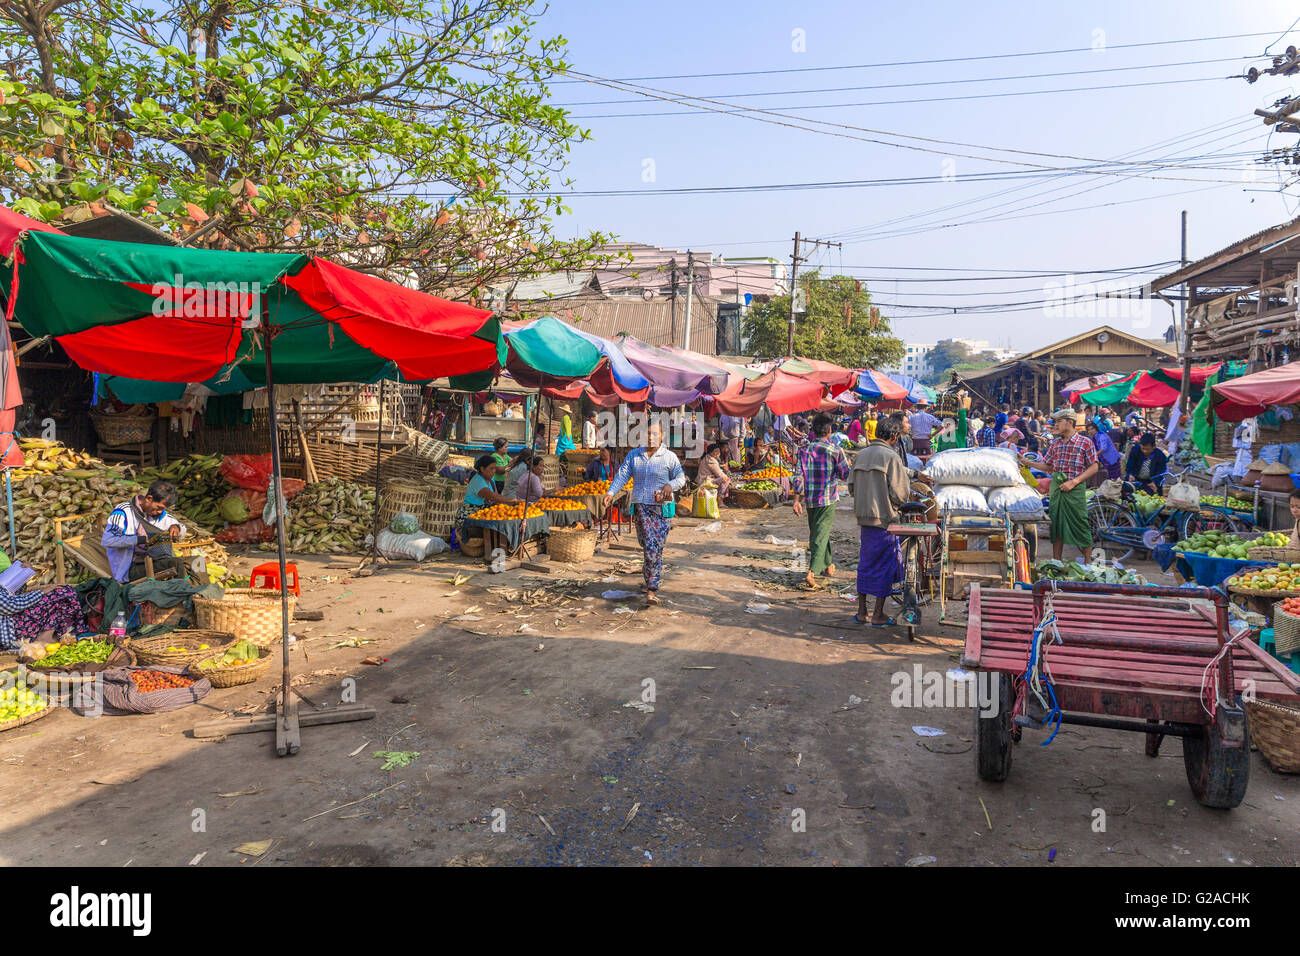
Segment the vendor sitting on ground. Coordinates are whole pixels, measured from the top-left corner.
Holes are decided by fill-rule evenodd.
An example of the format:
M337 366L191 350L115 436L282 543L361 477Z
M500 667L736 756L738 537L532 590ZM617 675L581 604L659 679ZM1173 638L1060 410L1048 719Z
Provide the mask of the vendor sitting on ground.
M720 441L708 447L699 460L699 464L696 474L696 484L702 484L706 481L712 481L719 489L718 500L726 497L729 492L731 484L731 479L723 462L723 455L727 450L728 446L726 442Z
M761 438L755 437L753 446L746 454L746 466L750 469L754 469L780 465L779 447L769 444Z
M462 529L461 537L464 538L463 521L474 512L494 504L518 504L517 498L507 497L497 492L493 482L498 466L497 458L490 454L485 454L475 460L475 474L467 486L465 498L455 518L455 526Z
M124 583L146 575L145 557L152 559L155 575L168 569L184 575L184 563L173 555L172 543L185 537L185 527L166 511L175 503L177 495L176 487L167 481L154 481L145 492L118 506L111 512L100 541L107 554L111 573L115 580Z
M1142 435L1137 445L1131 448L1125 463L1125 480L1132 482L1138 489L1154 495L1162 494L1163 481L1168 469L1168 459L1164 452L1156 448L1156 439L1150 432Z
M50 585L46 587L13 594L0 587L0 650L11 650L21 641L36 640L46 642L55 641L69 631L75 634L88 630L81 603L74 587Z
M601 447L597 456L587 463L584 470L584 480L588 482L605 481L611 480L614 473L611 452L608 447Z

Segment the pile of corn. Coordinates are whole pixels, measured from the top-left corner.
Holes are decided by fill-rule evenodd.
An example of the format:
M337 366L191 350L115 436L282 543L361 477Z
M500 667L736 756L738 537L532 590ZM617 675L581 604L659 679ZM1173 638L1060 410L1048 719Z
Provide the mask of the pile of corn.
M93 532L96 538L113 508L142 491L141 485L123 472L85 453L74 452L57 442L26 438L18 440L27 462L24 468L13 470L15 532L17 557L38 571L34 584L54 583L56 543L54 518L86 514L86 520L63 522L64 536ZM186 526L190 537L210 537L210 533L182 511L174 511L175 516ZM70 580L80 580L91 576L68 556L64 563ZM7 510L0 505L0 546L9 551Z
M366 536L371 532L374 519L375 493L373 488L331 477L319 483L310 483L289 502L289 521L286 526L286 543L289 551L298 554L321 553L341 553L364 550ZM259 546L263 550L275 550L276 544L272 542Z
M168 481L176 486L178 493L177 509L202 525L218 527L225 523L219 511L222 500L233 488L220 473L222 455L192 455L170 463L164 468L142 469L138 474L139 480L146 486L155 480Z

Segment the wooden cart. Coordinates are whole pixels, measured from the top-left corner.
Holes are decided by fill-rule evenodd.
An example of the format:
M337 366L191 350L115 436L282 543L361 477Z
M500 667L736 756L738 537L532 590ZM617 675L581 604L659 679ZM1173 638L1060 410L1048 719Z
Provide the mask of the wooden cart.
M945 515L941 523L939 583L940 623L947 625L964 625L967 618L949 615L948 601L963 607L966 588L979 584L988 587L1012 588L1020 583L1028 583L1029 568L1037 551L1037 526L1035 522L1014 522L1008 513L997 516L971 517ZM969 546L977 542L984 545L978 550Z
M1209 807L1235 808L1245 796L1250 766L1250 733L1242 701L1253 697L1295 703L1300 701L1300 678L1255 644L1249 627L1229 632L1227 597L1217 590L1040 581L1030 590L986 590L974 585L970 599L963 665L986 672L976 682L984 691L975 717L977 768L981 779L998 782L1009 775L1013 751L1024 727L1050 731L1062 723L1145 733L1147 754L1155 757L1165 736L1181 736L1187 777L1197 801ZM1036 651L1044 665L1037 670L1057 713L1044 708L1024 678ZM1061 643L1055 643L1049 627L1034 641L1047 612L1053 612Z

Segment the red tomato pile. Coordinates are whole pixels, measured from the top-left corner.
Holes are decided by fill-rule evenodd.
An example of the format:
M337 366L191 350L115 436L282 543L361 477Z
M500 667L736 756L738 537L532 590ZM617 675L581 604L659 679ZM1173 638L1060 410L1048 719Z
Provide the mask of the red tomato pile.
M145 693L166 689L188 687L195 683L194 679L178 675L153 671L133 671L130 676L138 690Z
M1284 599L1280 605L1281 609L1287 613L1300 618L1300 598L1293 598Z

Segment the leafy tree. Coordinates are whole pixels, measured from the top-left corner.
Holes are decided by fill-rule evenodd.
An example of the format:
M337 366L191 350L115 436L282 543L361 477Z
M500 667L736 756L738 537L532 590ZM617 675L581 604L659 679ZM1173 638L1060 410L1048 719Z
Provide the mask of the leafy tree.
M304 251L328 255L366 271L393 270L432 290L472 292L499 277L581 265L604 234L563 242L552 233L551 219L564 210L553 183L572 144L589 136L547 101L549 79L565 67L563 38L535 38L532 0L0 0L0 197L23 213L56 224L88 218L109 206L133 213L190 245L258 251Z
M810 273L800 277L799 284L804 290L807 312L796 316L794 353L801 357L826 361L852 368L884 366L901 360L906 351L902 341L891 334L888 319L878 315L874 322L870 295L859 281L847 276L823 277ZM752 305L741 326L746 351L765 358L787 356L790 296L782 296Z

